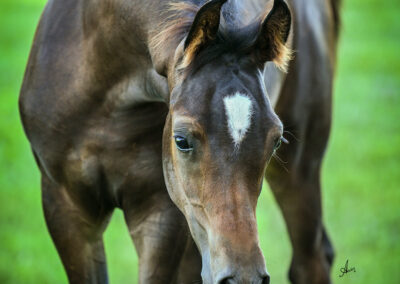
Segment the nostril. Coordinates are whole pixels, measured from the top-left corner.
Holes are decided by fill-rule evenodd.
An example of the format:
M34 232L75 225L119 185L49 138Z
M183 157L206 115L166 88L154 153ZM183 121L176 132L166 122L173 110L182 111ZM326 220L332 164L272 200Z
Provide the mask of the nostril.
M262 278L262 282L260 283L265 284L269 284L270 282L270 278L267 274L267 276L265 276Z

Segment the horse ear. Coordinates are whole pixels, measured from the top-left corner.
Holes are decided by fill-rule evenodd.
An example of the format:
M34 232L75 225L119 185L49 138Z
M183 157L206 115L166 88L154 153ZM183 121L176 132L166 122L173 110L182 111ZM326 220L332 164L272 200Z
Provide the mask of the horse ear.
M187 37L184 43L184 56L183 65L185 66L189 65L195 55L204 47L210 42L216 38L219 26L220 20L220 13L222 6L227 0L211 0L201 7L197 13L191 27Z
M282 0L274 0L273 7L269 13L262 22L260 32L254 46L256 54L257 60L258 61L263 64L267 61L273 61L279 69L286 71L288 62L291 58L291 50L285 46L289 35L291 24L291 13L286 3Z

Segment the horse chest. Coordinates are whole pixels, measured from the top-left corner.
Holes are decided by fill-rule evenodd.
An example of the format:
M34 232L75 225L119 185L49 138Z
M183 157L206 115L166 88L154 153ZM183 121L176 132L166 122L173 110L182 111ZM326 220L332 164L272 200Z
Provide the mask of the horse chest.
M165 116L165 109L163 104L148 103L148 105L118 114L114 117L99 119L99 123L86 130L84 135L80 138L78 143L72 147L66 156L64 171L65 180L76 192L77 197L90 191L97 191L102 188L106 190L107 194L118 207L119 205L118 197L123 192L129 192L133 199L144 191L155 188L160 188L163 182L161 158L161 142Z

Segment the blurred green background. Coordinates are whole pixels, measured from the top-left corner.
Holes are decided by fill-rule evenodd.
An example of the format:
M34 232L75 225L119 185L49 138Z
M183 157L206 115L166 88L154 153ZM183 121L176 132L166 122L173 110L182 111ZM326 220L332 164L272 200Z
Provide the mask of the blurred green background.
M356 0L345 0L341 9L342 23L335 90L332 134L323 170L323 193L324 219L337 253L332 273L333 283L400 283L400 24L400 1ZM39 181L39 175L21 126L17 109L17 99L35 28L46 1L40 0L1 0L0 5L0 283L67 283L66 276L46 229L41 207ZM265 187L258 207L258 217L262 246L273 283L288 283L286 276L290 261L290 247L283 220L269 190ZM120 211L116 210L105 236L105 242L111 283L137 283L137 259ZM341 278L339 270L348 258L350 266L356 266L356 273L350 273Z

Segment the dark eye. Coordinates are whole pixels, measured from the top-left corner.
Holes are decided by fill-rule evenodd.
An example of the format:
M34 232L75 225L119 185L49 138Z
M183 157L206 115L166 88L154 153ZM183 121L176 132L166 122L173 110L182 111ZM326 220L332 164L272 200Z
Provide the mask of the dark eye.
M282 137L278 137L280 138L275 139L274 146L274 151L275 151L281 146L282 142Z
M175 137L174 135L176 145L178 149L179 150L183 152L188 152L192 150L193 150L193 148L192 146L185 137L177 135Z

